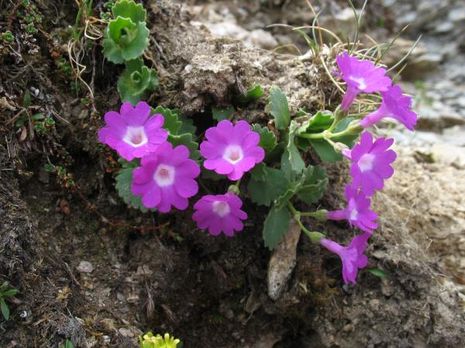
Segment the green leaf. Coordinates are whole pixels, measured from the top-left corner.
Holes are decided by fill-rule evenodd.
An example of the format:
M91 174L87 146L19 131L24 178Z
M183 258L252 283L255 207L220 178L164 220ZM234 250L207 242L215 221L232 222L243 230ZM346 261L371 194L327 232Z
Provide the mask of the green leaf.
M10 311L8 306L4 300L2 299L0 299L0 306L2 314L5 320L9 320L10 315Z
M18 290L13 288L11 288L9 289L4 291L0 293L0 296L5 298L10 297L11 297L15 296L18 292Z
M168 137L168 140L173 146L184 145L190 150L190 158L195 160L199 158L200 158L200 154L198 150L199 145L198 144L193 138L193 134L189 133L186 133L178 135L174 135L170 134Z
M116 64L135 59L142 55L144 51L148 46L149 42L149 31L146 26L145 22L134 23L130 18L117 17L109 22L104 34L103 49L105 57L110 61Z
M117 88L122 101L126 101L130 102L134 105L144 97L148 91L153 91L158 85L158 80L156 72L154 69L150 69L144 65L143 60L139 58L126 62L126 67L122 74L118 79Z
M336 162L342 159L342 155L334 150L333 146L323 139L309 139L309 143L313 148L322 161L329 162Z
M297 196L300 200L309 205L315 203L320 200L326 190L328 182L326 171L322 168L318 166L314 167L310 166L304 171L305 178L303 184L298 188Z
M27 109L28 108L30 107L31 103L31 95L29 91L27 90L26 90L23 97L22 106Z
M299 175L305 168L305 164L299 151L295 143L295 139L297 130L299 126L296 121L292 121L290 126L287 144L284 152L281 159L281 165L283 170L286 174L290 180L297 175Z
M180 119L182 123L182 125L179 131L181 134L186 133L196 134L196 128L194 124L192 119L180 116L178 116Z
M247 90L247 91L244 95L240 95L237 99L238 104L247 104L255 101L262 97L264 95L264 91L262 87L262 86L257 84Z
M387 273L385 271L378 268L370 268L372 269L367 269L367 271L380 278L384 278L387 277Z
M289 126L290 120L290 115L287 98L283 92L276 86L272 86L270 92L269 102L268 106L271 114L275 120L276 128L280 130L285 130Z
M234 108L230 106L231 107L223 108L219 108L213 107L212 110L212 116L217 122L228 119L233 116L234 111L235 112Z
M133 162L126 162L126 163L116 176L116 183L115 187L119 195L127 205L133 208L141 210L142 212L146 212L149 210L143 206L142 202L141 197L133 195L131 191L132 175L133 171L137 164Z
M257 124L253 124L252 129L260 135L260 141L259 145L267 152L271 152L276 146L277 145L277 141L276 137L272 131L271 131L266 127L262 127L261 125Z
M299 128L299 134L304 133L320 133L329 128L332 124L334 120L334 117L331 111L319 111L314 115L306 122Z
M146 11L141 3L137 4L132 0L119 0L112 8L113 17L116 18L119 16L125 18L129 18L135 23L142 22L146 22Z
M251 200L255 203L261 205L270 206L274 200L275 200L285 192L289 186L289 182L280 170L261 165L256 167L252 172L251 178L248 184L248 190Z
M273 206L269 212L265 220L263 228L263 237L265 246L271 250L275 248L288 230L291 218L291 214L286 206L279 208Z
M179 134L182 127L182 122L179 118L178 114L173 110L161 106L157 106L154 110L153 112L158 114L162 114L164 117L164 123L163 128L165 128L171 135L175 135Z

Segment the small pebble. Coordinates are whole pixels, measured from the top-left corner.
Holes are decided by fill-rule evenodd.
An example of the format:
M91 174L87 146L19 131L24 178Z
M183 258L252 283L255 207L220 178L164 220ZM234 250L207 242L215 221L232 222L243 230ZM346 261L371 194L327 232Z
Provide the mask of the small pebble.
M90 262L86 261L81 261L79 265L77 266L77 270L82 273L89 273L93 272L94 268L92 264Z

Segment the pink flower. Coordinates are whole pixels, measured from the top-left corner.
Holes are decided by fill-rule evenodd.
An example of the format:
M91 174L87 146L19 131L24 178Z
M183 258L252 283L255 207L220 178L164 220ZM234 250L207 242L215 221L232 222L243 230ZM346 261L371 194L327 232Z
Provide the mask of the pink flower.
M371 201L363 192L359 192L348 184L345 190L345 195L347 202L347 207L341 210L331 211L327 213L327 218L331 220L347 220L352 225L357 227L366 232L373 233L371 232L379 226L376 224L377 214L370 209Z
M393 144L394 139L382 138L376 139L373 143L373 136L368 132L364 132L361 136L360 142L353 147L352 150L344 150L343 154L352 161L351 171L350 172L353 179L352 183L352 187L356 188L360 187L363 193L368 196L373 195L376 190L381 190L384 186L384 180L392 176L394 171L390 164L397 158L396 152L387 149Z
M337 56L336 61L340 71L340 75L347 85L347 89L342 102L342 109L347 111L359 93L370 93L386 91L392 83L391 79L386 75L386 71L384 68L376 67L373 62L366 60L360 60L355 57L350 56L347 52L345 52Z
M367 242L371 235L370 233L364 233L353 238L349 246L345 247L333 241L324 238L320 240L320 244L332 252L338 255L342 262L342 272L344 283L348 284L349 283L355 284L357 278L358 270L366 267L368 263L368 258L364 253L367 247Z
M140 158L156 150L160 144L164 143L168 136L167 131L162 128L164 121L163 116L158 114L150 117L151 109L149 105L145 102L139 102L134 108L130 102L124 102L120 109L120 113L113 111L107 112L104 116L106 125L98 133L98 138L100 142L106 144L118 152L118 154L129 162L135 158Z
M412 97L403 94L401 87L397 85L394 85L386 91L381 93L382 97L383 97L381 105L377 110L371 113L361 120L360 125L366 128L375 124L383 118L393 118L400 122L407 128L412 131L417 123L417 114L412 111Z
M155 208L162 212L166 212L170 211L172 205L178 209L183 210L187 208L188 204L188 198L194 196L198 191L198 183L194 180L200 173L200 169L196 162L189 158L189 151L186 146L180 145L174 148L168 141L158 147L156 151L142 158L140 167L136 168L133 172L133 180L131 190L134 195L138 196L142 196L142 204L147 208Z
M209 128L206 132L206 140L201 143L200 150L205 159L204 165L206 169L213 170L219 174L227 175L230 180L238 180L242 177L244 173L250 170L258 163L263 161L265 154L264 150L258 145L260 140L259 134L251 130L251 126L245 121L241 120L234 125L228 120L223 120L215 127Z
M243 224L241 220L247 219L247 214L241 210L242 202L238 196L232 193L227 193L223 195L207 195L201 198L194 206L195 212L193 215L193 220L197 222L198 227L201 229L208 229L209 233L217 237L223 231L225 235L230 237L234 235L234 231L241 231L243 228Z

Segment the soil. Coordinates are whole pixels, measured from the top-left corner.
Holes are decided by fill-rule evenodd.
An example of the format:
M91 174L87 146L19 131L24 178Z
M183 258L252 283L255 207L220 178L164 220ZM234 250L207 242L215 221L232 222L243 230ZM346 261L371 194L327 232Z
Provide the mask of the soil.
M117 167L115 155L95 143L103 112L117 108L116 78L121 68L104 61L99 43L82 34L69 50L69 25L75 25L76 4L31 0L43 18L37 33L23 36L21 6L0 1L0 25L9 27L17 39L12 45L0 44L0 140L0 280L7 280L21 292L9 302L12 314L10 320L0 322L0 347L58 347L70 338L75 347L137 347L137 337L148 330L159 333L169 332L183 340L185 347L406 347L464 346L465 340L464 294L465 276L463 240L465 174L463 168L446 167L413 150L400 150L397 172L384 192L377 197L376 206L383 219L369 249L370 268L380 268L387 274L382 279L364 270L355 287L342 286L338 259L303 239L298 243L296 267L282 296L274 302L267 295L267 272L270 253L262 244L261 229L265 211L247 202L250 217L243 232L234 238L212 238L195 228L190 218L192 211L163 215L144 214L127 208L115 194L113 174ZM304 108L310 111L333 107L342 98L324 70L321 60L331 67L338 49L325 48L319 57L305 57L248 47L236 40L213 37L207 29L194 23L196 14L188 5L181 6L166 0L147 2L152 39L146 60L153 63L160 75L160 89L149 98L149 103L178 108L202 130L212 124L211 107L233 105L236 96L257 82L266 89L277 84L287 93L292 111ZM338 208L345 175L340 165L328 166L333 179L322 204L328 208ZM55 118L56 126L46 134L38 134L28 124L16 126L19 116L42 112ZM237 106L237 117L267 123L264 99L244 107ZM76 80L60 64L60 58L68 59L71 52L86 68L79 89L74 88ZM344 242L353 234L345 224L320 225L333 237ZM53 175L43 168L48 162L65 167L67 174ZM285 5L268 3L263 14ZM89 37L103 28L97 23L89 28ZM23 102L26 89L32 94L30 106ZM98 1L94 9L102 9L103 3Z

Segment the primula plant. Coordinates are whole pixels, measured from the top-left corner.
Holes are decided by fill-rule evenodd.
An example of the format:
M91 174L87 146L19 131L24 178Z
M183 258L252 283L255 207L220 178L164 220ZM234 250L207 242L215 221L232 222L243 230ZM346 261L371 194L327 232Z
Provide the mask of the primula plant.
M268 212L263 224L264 245L272 250L281 242L293 219L311 241L338 255L342 262L342 278L345 283L356 283L358 270L367 266L368 259L365 253L369 240L378 226L378 214L372 209L372 198L394 173L392 165L397 156L392 147L394 139L373 136L369 128L386 118L396 120L410 130L414 129L418 117L412 110L412 98L404 94L400 87L392 82L385 68L342 51L335 59L337 70L335 74L346 86L342 102L332 110L321 110L311 114L301 110L296 114L291 114L286 95L276 86L271 87L266 111L274 120L266 126L232 118L234 109L213 109L213 119L218 122L199 136L191 122L176 111L160 106L152 108L143 100L134 105L137 98L123 103L119 111L109 111L104 115L105 124L98 134L99 140L118 153L122 167L116 178L118 193L128 205L146 211L169 213L175 210L187 210L192 199L192 218L198 228L213 236L233 237L244 229L244 224L251 215L246 212L254 204L267 207ZM344 161L350 169L351 180L344 189L345 203L337 210L315 209L328 187L328 178L323 163ZM329 220L346 221L350 227L360 231L346 247L326 238L324 231L309 230L305 225L306 216L323 222ZM252 102L263 95L263 89L256 85L237 101L239 105ZM113 14L132 13L130 2L124 1ZM145 14L140 9L128 16L133 22L145 20ZM361 95L371 103L353 106ZM144 81L143 72L135 80ZM225 185L219 185L217 180L221 180Z
M154 90L158 85L158 80L156 72L145 65L143 59L141 58L149 43L149 31L146 25L146 11L141 4L137 4L132 0L120 0L114 4L111 10L113 18L109 20L107 28L105 29L103 45L105 57L110 61L117 64L125 63L126 67L119 79L117 85L118 91L122 100L130 102L134 105L149 92Z

